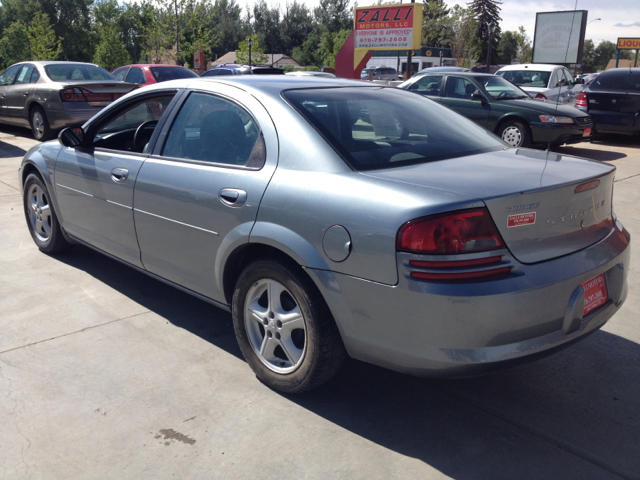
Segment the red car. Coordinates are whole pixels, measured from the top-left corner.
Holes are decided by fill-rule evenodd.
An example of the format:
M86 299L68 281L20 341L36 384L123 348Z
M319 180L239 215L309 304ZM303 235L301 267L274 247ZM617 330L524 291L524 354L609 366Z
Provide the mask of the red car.
M144 64L138 64L120 67L111 73L119 80L137 84L141 87L170 80L186 78L199 78L196 73L182 66L170 65Z

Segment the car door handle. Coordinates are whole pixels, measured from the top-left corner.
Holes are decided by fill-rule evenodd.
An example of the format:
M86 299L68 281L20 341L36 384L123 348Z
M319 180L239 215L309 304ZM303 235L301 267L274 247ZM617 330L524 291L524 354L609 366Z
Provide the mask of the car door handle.
M124 183L126 180L128 176L128 170L123 168L114 168L111 172L111 178L114 182L119 183Z
M244 190L233 188L225 188L219 191L219 195L220 201L225 205L231 207L239 207L245 204L247 198L247 194Z

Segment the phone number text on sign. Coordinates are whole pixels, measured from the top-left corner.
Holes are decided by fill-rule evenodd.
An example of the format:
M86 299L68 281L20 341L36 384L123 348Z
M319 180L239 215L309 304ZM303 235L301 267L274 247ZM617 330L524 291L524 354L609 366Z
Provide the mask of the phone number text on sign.
M356 48L381 48L390 47L411 48L412 38L412 29L404 29L400 30L387 30L379 32L377 31L362 31L356 32Z

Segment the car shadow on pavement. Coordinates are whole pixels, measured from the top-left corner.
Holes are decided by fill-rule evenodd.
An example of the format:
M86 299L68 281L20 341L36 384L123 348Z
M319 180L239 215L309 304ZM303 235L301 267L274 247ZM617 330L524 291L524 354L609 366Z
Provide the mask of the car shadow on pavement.
M83 271L127 297L150 311L155 313L173 324L194 334L237 357L244 359L236 342L230 313L151 277L89 248L78 245L70 251L56 256L56 260Z
M313 391L302 395L283 395L288 400L338 426L387 449L423 462L452 478L464 480L479 479L640 478L640 345L610 333L598 331L586 339L550 357L490 375L468 379L442 380L413 377L350 359L333 380ZM236 343L230 314L85 247L80 246L56 258L72 267L80 269L175 325L242 359Z
M318 390L302 396L288 396L290 400L320 416L368 440L400 454L418 459L455 479L640 478L640 345L615 335L599 331L583 341L551 357L488 376L455 380L439 380L411 377L351 360L335 379Z
M23 157L26 152L25 150L19 147L6 142L0 140L0 158Z

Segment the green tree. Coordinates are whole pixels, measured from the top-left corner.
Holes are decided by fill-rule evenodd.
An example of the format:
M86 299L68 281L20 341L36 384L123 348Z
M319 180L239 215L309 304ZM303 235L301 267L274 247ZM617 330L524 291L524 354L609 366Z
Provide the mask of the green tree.
M585 39L584 43L583 52L583 62L584 64L581 69L581 73L590 73L595 72L595 46L593 40L589 39Z
M491 53L492 63L497 63L498 57L498 47L501 35L501 30L499 24L501 20L500 13L501 9L499 6L502 2L495 0L474 0L467 4L472 11L477 22L476 36L480 41L480 56L479 60L484 63L486 60L488 50L491 48ZM496 27L494 32L492 45L489 46L489 23L493 23Z
M531 42L527 36L524 26L519 26L517 35L518 43L518 57L521 63L532 63L532 47Z
M280 13L278 8L269 8L265 0L258 0L255 4L253 10L253 20L252 29L254 33L258 35L260 42L267 49L267 53L279 53L282 49L282 41L280 23Z
M216 0L213 8L213 12L215 20L211 23L211 28L215 37L215 41L212 47L212 53L217 57L225 54L236 49L239 43L243 39L250 33L247 22L242 17L242 9L237 4L235 0Z
M332 33L340 32L338 31L353 28L353 9L350 5L350 0L320 0L320 5L314 9L314 17L319 27Z
M249 49L248 42L250 37L252 41L251 56L251 64L263 64L268 61L268 57L260 46L260 41L257 33L247 37L239 43L238 48L235 52L236 54L236 63L247 64L249 63Z
M292 55L293 49L301 46L313 30L313 21L311 13L305 5L301 4L294 0L292 4L286 4L281 24L281 36L283 47L283 53Z
M2 59L2 65L3 69L15 63L30 59L29 44L29 35L27 27L20 21L15 21L5 28L3 33L3 37L0 41L0 55Z
M110 25L103 28L101 39L93 59L93 62L110 71L118 67L131 63L129 54L123 43L119 33L114 25Z
M55 60L59 58L62 53L62 39L58 39L49 21L49 16L38 11L34 16L28 28L28 32L30 56L29 60Z
M333 50L329 55L325 57L324 63L330 67L335 69L335 58L339 51L347 40L352 31L348 29L345 29L340 31L333 34Z
M475 46L476 42L475 33L477 27L475 19L472 12L468 9L463 8L458 5L454 5L450 13L451 21L450 25L451 31L451 41L450 46L452 50L452 57L457 58L460 66L470 67L474 65Z
M595 50L594 61L596 69L601 70L605 69L607 65L610 60L616 57L617 47L613 42L609 41L603 41L598 44Z
M422 36L421 41L423 45L432 47L447 48L451 47L453 33L452 30L452 19L450 15L450 11L446 6L442 0L423 0L423 13Z
M518 54L518 45L517 32L509 31L504 31L501 36L498 47L498 63L505 64L511 64L512 60L517 58Z

